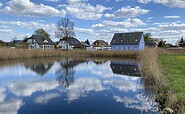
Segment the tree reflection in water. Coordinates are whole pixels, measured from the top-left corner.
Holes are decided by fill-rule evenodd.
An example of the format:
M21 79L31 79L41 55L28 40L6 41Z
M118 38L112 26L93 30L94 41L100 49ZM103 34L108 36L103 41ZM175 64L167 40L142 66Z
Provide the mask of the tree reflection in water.
M57 80L56 78L57 82L58 80L59 85L66 88L73 83L74 83L74 76L75 70L74 72L74 67L83 62L85 62L84 60L82 61L70 59L66 58L68 59L63 59L59 62L61 67L58 71L56 71Z

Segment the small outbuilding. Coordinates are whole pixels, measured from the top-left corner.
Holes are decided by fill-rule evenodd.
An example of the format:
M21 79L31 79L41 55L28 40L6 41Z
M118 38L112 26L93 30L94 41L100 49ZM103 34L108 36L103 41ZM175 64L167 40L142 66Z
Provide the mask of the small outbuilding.
M140 50L144 50L145 46L144 35L143 37L143 32L130 32L126 33L115 33L111 41L111 50L120 50L131 51L129 50L135 51Z

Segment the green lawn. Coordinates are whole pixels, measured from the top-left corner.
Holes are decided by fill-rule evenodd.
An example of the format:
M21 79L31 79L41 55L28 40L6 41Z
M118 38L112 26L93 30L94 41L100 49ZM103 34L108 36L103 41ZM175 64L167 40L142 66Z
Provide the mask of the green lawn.
M166 75L166 79L169 79L170 84L170 88L174 94L175 93L176 93L178 101L184 101L185 104L185 55L160 55L159 60L159 62L162 68L162 70L164 74L165 77Z

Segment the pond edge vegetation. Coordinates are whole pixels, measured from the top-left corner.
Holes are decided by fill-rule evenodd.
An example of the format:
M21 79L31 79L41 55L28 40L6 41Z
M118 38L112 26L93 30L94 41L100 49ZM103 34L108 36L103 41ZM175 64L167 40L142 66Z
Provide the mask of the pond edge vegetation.
M174 55L181 54L185 55L185 50L171 50L156 48L146 48L145 50L141 51L97 51L77 50L64 51L56 50L44 50L36 49L38 50L18 49L4 48L0 48L0 61L5 60L11 60L28 59L46 57L85 57L110 58L131 59L137 60L141 63L142 67L143 77L148 82L143 82L150 85L152 85L153 89L156 93L156 100L160 105L161 110L166 109L169 107L176 113L181 114L183 114L183 111L185 111L185 101L177 101L176 96L176 94L171 91L169 81L164 75L160 65L159 64L159 56L162 55Z

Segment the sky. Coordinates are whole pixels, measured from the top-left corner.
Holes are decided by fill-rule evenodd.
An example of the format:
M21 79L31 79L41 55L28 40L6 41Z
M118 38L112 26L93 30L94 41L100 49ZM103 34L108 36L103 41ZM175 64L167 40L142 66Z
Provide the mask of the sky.
M175 44L176 41L182 37L185 37L185 0L0 0L0 40L6 41L10 41L14 38L20 39L24 39L25 36L29 37L33 34L35 30L42 28L50 34L53 41L58 41L59 39L55 37L56 25L57 21L65 17L66 17L73 21L75 25L75 37L81 41L84 41L88 39L91 43L98 39L104 40L110 43L114 33L135 32L142 31L145 33L151 33L152 37L162 39L167 41L168 43Z

